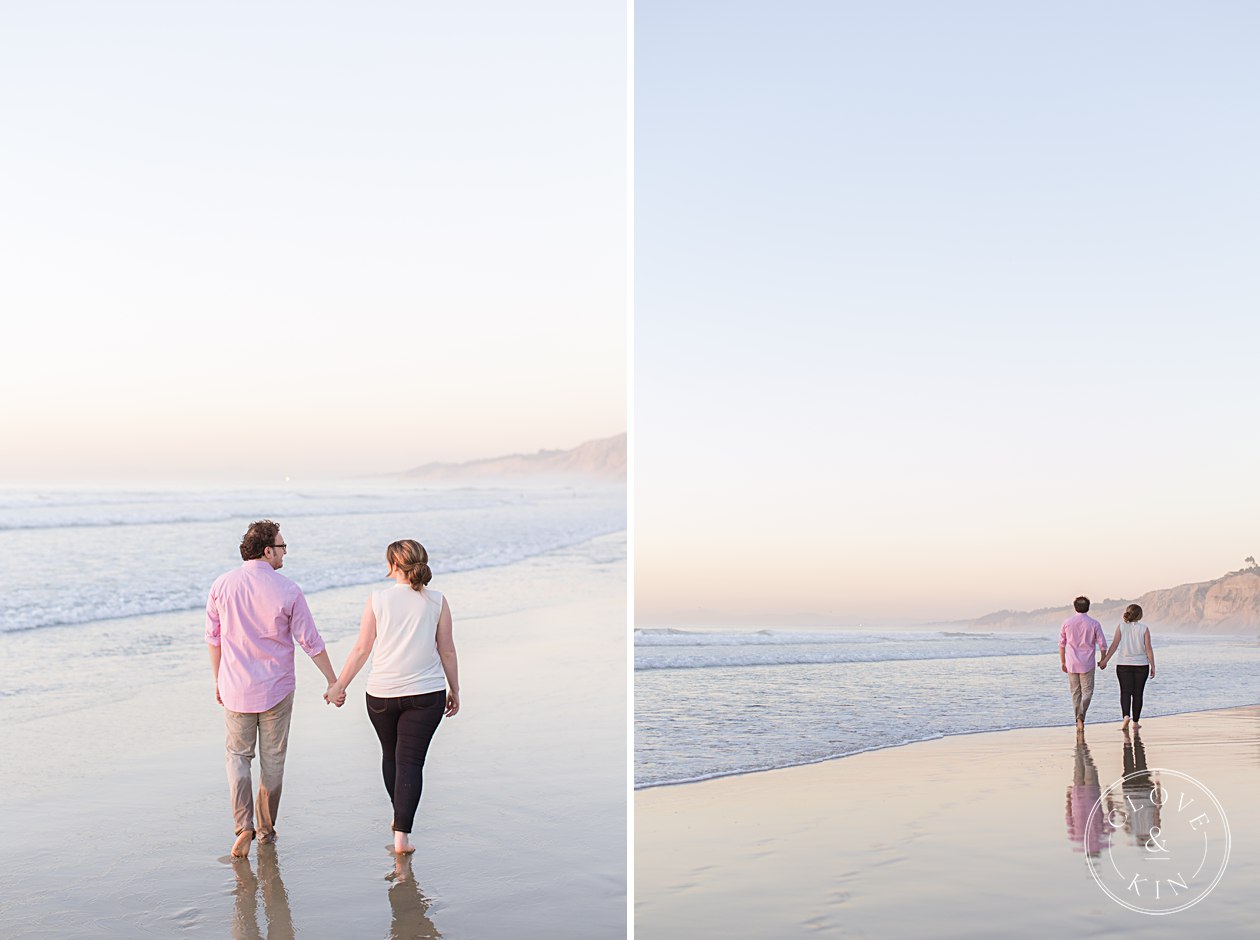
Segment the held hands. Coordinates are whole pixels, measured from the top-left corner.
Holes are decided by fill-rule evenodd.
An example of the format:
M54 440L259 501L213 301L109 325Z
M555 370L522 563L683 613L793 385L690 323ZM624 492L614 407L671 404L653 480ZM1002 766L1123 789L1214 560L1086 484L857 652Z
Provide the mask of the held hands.
M1107 658L1108 657L1104 656L1099 660L1098 667L1101 670L1106 670Z
M323 697L326 703L334 705L339 708L345 703L346 697L346 690L338 683L334 682L329 685Z

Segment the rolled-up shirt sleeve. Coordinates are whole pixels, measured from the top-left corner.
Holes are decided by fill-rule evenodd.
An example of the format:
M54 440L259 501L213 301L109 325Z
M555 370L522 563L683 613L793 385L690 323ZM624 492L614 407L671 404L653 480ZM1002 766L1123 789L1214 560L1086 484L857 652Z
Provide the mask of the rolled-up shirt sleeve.
M1067 625L1065 622L1061 627L1059 642L1059 646L1063 648L1067 646Z
M220 619L214 589L212 588L207 601L206 613L205 639L207 644L217 647L221 645L220 633L221 629Z
M290 620L290 629L295 642L311 657L315 657L325 650L325 644L316 627L307 602L303 594L298 591L292 605L292 610Z

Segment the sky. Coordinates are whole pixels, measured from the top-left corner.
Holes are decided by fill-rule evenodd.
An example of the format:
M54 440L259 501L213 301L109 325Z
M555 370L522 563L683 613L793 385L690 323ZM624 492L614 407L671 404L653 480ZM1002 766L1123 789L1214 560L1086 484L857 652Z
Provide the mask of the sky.
M1114 598L1220 576L1260 550L1256 366L1260 285L1260 67L1252 51L1260 16L1252 4L919 2L762 4L643 0L635 4L635 615L636 625L835 626L975 617L994 610L1067 606L1076 594Z
M570 446L627 430L627 24L624 4L599 0L460 3L95 3L56 1L0 9L0 258L4 341L0 345L0 481L308 478L388 472L435 460L462 460Z

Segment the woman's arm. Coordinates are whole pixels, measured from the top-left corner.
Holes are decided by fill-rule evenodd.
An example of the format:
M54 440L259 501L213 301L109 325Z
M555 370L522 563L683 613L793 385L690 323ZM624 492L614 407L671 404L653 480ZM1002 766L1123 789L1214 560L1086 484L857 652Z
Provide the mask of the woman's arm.
M1149 628L1145 631L1144 640L1145 649L1150 668L1149 673L1149 678L1154 678L1155 674L1155 660L1152 647Z
M444 596L436 634L436 643L448 685L447 700L445 716L454 716L460 710L458 668L457 656L453 638L453 629L451 613Z
M1100 666L1104 667L1119 646L1121 639L1121 627L1117 625L1111 645L1104 653Z
M339 706L344 703L346 689L365 664L373 648L377 633L377 624L370 596L363 611L358 639L348 655L339 678L335 684L329 688L329 700L341 699L333 703Z

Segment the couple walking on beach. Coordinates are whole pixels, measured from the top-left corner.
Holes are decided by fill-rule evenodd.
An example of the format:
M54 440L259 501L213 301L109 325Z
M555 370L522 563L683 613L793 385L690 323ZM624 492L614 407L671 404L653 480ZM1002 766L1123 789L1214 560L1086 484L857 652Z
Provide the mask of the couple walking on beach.
M1068 675L1069 687L1078 731L1083 731L1087 712L1093 695L1095 674L1094 647L1101 652L1096 668L1105 669L1109 660L1115 659L1123 720L1122 728L1127 731L1131 719L1134 726L1138 725L1142 709L1144 688L1148 678L1155 677L1155 663L1149 629L1141 621L1143 609L1134 603L1127 606L1109 648L1100 623L1088 615L1090 600L1082 595L1074 600L1075 615L1062 623L1059 645L1062 671Z
M364 607L358 638L338 676L335 672L301 589L280 572L288 548L275 521L263 520L250 524L239 546L243 565L217 578L209 593L205 634L216 684L216 698L225 711L227 776L236 837L231 855L245 858L256 835L262 845L274 843L295 688L295 644L301 647L329 682L323 700L341 708L349 685L376 649L366 695L367 714L381 743L383 780L394 809L394 850L400 854L414 851L410 836L422 789L423 769L429 744L442 718L459 712L459 682L450 611L442 594L427 587L431 579L426 549L414 540L395 541L385 549L393 587L372 592ZM253 797L251 769L256 747L260 765L257 801Z

